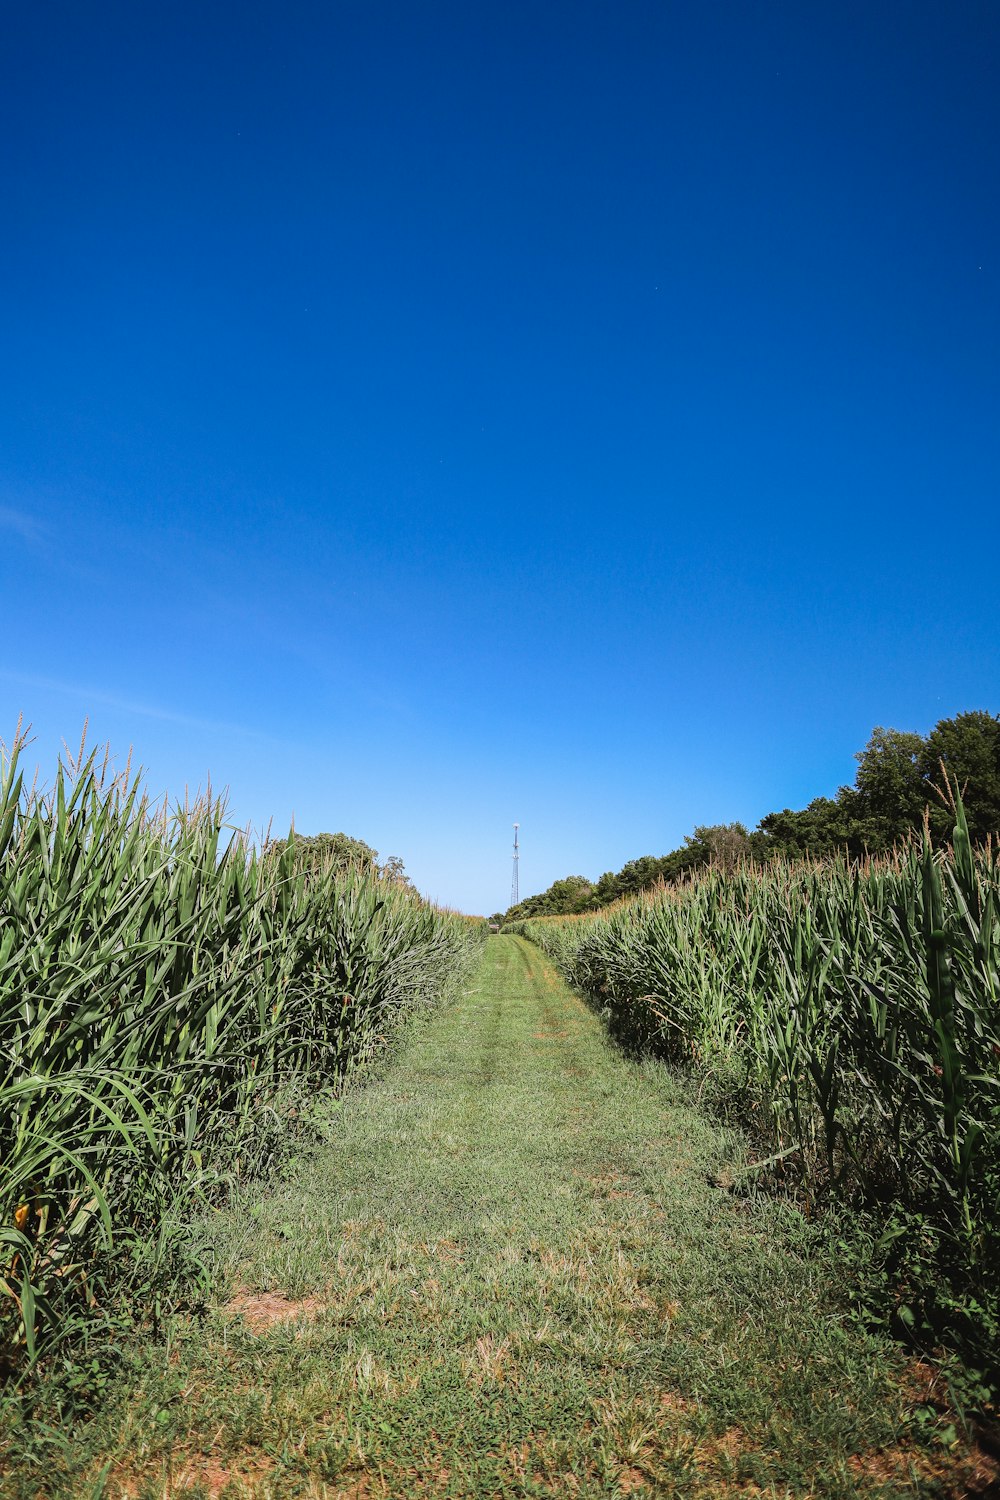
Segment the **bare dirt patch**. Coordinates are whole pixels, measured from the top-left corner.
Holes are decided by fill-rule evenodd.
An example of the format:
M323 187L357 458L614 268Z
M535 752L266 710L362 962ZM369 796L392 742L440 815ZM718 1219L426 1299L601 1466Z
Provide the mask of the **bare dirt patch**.
M425 1252L430 1258L435 1258L447 1265L461 1263L464 1258L464 1246L454 1239L442 1238L432 1242L425 1242L424 1246Z
M587 1174L587 1179L591 1184L595 1197L611 1201L634 1200L640 1196L628 1184L635 1185L633 1179L616 1172L607 1172L596 1174Z
M622 1495L628 1495L647 1487L648 1482L646 1477L641 1470L635 1467L622 1468L618 1475L618 1485Z
M277 1292L253 1293L240 1291L226 1304L225 1311L232 1316L241 1318L250 1331L256 1334L262 1334L279 1324L315 1317L321 1309L322 1305L318 1298L310 1297L295 1301Z
M155 1481L164 1500L196 1493L209 1496L213 1500L228 1493L233 1497L266 1497L269 1493L268 1480L276 1466L272 1460L253 1455L224 1457L213 1454L196 1455L177 1453L170 1458ZM149 1490L151 1476L148 1472L138 1475L117 1468L108 1479L107 1500L133 1500L140 1492Z
M368 1500L372 1493L372 1481L368 1475L362 1474L349 1480L346 1484L340 1483L338 1488L334 1492L337 1500Z
M989 1455L974 1445L967 1452L953 1456L944 1452L939 1460L927 1453L902 1444L897 1447L855 1456L848 1461L849 1468L856 1477L884 1486L904 1484L915 1473L922 1482L935 1484L935 1492L950 1500L964 1500L968 1497L992 1497L1000 1494L1000 1465Z
M856 1475L884 1485L898 1483L915 1471L923 1482L932 1482L942 1495L955 1498L1000 1495L1000 1462L973 1438L970 1442L956 1443L951 1450L942 1450L939 1456L905 1442L893 1447L855 1456L849 1460L849 1466ZM908 1361L904 1375L904 1385L911 1412L929 1408L945 1424L950 1424L957 1432L961 1424L949 1401L946 1382L941 1371L925 1360L915 1358Z

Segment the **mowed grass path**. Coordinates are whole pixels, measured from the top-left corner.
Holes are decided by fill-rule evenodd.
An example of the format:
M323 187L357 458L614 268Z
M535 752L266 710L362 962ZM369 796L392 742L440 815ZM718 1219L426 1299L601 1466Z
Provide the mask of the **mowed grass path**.
M231 1281L226 1303L201 1322L179 1322L168 1343L134 1356L118 1394L40 1491L25 1482L23 1494L408 1497L577 1496L882 1496L949 1493L930 1459L907 1439L906 1379L896 1352L852 1326L836 1298L836 1270L792 1211L762 1199L741 1199L710 1183L726 1152L725 1138L688 1105L663 1069L629 1062L605 1043L599 1023L532 946L494 937L472 992L422 1024L383 1080L347 1100L332 1142L222 1235Z

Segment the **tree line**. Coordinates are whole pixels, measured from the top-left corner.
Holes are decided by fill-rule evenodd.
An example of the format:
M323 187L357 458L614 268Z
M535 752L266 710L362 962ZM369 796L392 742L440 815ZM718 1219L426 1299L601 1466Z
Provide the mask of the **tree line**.
M973 842L982 843L1000 831L1000 717L978 709L943 719L926 735L876 726L863 750L856 753L857 769L853 785L840 787L835 797L815 797L805 809L770 812L752 832L740 823L697 826L681 847L661 856L645 855L627 862L619 872L607 872L594 882L583 876L569 876L493 918L501 922L532 916L575 914L593 910L662 882L670 883L708 863L732 866L746 859L762 863L774 858L819 858L845 852L854 858L887 852L921 826L926 812L935 838L948 840L954 818L938 791L943 781L942 768L961 789Z

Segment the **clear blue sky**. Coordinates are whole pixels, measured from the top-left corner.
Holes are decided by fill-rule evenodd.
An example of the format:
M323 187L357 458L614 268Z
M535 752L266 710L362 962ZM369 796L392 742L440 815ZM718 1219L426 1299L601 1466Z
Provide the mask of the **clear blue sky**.
M237 820L351 832L403 860L423 891L472 911L507 905L512 820L522 822L522 894L676 846L696 822L744 820L836 790L875 723L922 730L960 708L1000 708L998 440L1000 401L1000 9L993 3L383 4L244 0L238 5L31 4L8 11L1 67L0 541L4 592L0 735L25 712L44 768L83 725L146 763L153 790L227 782Z

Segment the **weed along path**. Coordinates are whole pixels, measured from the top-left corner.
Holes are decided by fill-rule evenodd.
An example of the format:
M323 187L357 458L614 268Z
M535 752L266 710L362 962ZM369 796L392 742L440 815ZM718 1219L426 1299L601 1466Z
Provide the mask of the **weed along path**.
M495 937L471 993L423 1023L382 1081L349 1098L329 1144L222 1235L233 1292L206 1320L178 1323L167 1341L134 1356L121 1385L44 1493L122 1496L418 1497L571 1496L836 1496L974 1493L975 1478L945 1449L920 1449L908 1438L907 1414L919 1397L895 1352L855 1328L838 1301L836 1268L816 1250L796 1214L771 1202L736 1198L711 1182L723 1168L725 1137L688 1106L664 1070L624 1060L605 1043L599 1023L535 949L518 938Z

